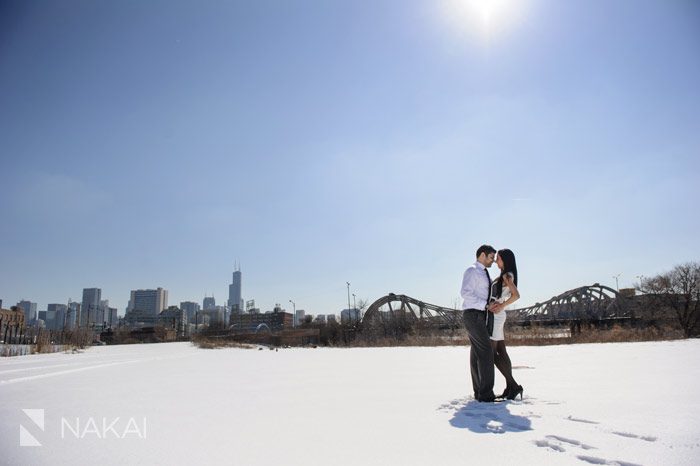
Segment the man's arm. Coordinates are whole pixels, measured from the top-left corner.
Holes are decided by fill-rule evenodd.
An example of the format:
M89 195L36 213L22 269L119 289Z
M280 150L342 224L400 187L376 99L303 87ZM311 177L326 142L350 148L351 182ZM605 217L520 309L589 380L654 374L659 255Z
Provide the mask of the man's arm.
M477 298L475 293L476 287L474 282L476 277L474 273L476 269L471 267L464 272L461 290L461 295L464 300L468 297Z

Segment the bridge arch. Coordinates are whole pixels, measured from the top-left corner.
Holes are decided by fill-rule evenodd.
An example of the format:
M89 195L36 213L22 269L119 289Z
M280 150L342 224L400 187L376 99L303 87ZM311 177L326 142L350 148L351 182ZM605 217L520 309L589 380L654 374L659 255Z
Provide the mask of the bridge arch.
M272 333L271 329L270 328L267 324L263 323L260 323L255 329L254 333L257 334L262 331L267 332L268 334Z
M361 332L374 331L392 325L399 328L405 326L418 324L425 327L452 329L458 328L461 324L461 311L428 303L400 294L391 293L378 299L369 306L362 319L360 327Z
M633 317L631 309L625 298L612 288L596 283L589 286L584 286L566 291L548 300L528 307L508 310L509 318L520 322L529 321L587 321L613 319L622 319ZM390 293L378 299L369 306L360 323L359 330L363 333L375 333L390 326L400 330L402 327L417 324L424 327L443 329L455 329L463 326L461 310L430 304L405 295Z
M549 321L572 320L597 320L623 318L631 317L631 311L624 298L615 290L609 287L597 283L592 285L579 287L557 295L546 301L528 307L516 309L509 311L509 317L523 321Z

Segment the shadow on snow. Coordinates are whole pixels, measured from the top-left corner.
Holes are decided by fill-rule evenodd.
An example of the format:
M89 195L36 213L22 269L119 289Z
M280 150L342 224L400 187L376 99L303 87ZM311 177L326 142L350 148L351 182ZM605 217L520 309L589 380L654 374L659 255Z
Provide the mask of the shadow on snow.
M467 429L476 433L495 433L500 434L508 432L520 432L532 430L530 419L526 417L515 415L509 412L508 407L510 403L506 402L488 403L481 403L475 400L470 400L456 410L449 422L453 427Z

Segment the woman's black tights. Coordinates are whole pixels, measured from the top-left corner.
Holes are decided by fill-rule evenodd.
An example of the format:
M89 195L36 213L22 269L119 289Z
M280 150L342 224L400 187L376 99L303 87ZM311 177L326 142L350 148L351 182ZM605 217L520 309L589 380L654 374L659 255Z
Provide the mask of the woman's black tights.
M505 340L497 341L492 340L491 343L494 354L494 360L495 364L498 369L506 379L506 385L507 389L517 387L518 385L514 379L512 373L512 364L506 349Z

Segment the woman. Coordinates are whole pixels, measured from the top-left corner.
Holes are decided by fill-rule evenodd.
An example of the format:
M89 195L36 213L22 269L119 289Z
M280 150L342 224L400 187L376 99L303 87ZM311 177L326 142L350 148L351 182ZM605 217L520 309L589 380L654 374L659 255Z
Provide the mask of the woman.
M493 316L493 329L491 335L491 343L494 353L494 360L496 366L506 379L506 388L501 397L514 400L519 394L522 400L523 387L514 380L512 373L512 364L507 352L504 337L504 327L506 319L506 308L520 297L517 287L518 276L515 258L513 252L508 249L498 250L496 262L501 271L500 276L493 282L491 291L492 301L489 308Z

